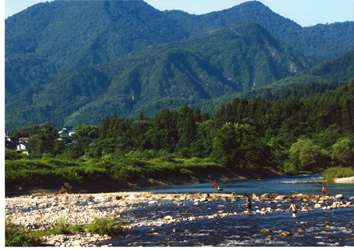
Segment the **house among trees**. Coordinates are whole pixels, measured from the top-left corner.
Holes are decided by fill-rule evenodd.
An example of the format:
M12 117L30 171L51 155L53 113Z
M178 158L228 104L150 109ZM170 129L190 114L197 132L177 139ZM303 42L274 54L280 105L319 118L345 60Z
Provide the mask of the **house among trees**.
M72 142L72 137L75 133L76 132L69 130L71 129L66 128L62 128L62 129L58 131L58 141L63 141L65 145L73 143Z
M29 139L30 138L24 137L20 137L18 140L18 142L16 146L16 152L18 152L24 154L29 155L28 145Z

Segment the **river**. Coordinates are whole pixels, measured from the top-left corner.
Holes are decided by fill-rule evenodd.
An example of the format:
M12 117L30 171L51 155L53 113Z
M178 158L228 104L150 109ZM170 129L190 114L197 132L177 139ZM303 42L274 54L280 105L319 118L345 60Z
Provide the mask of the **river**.
M292 219L286 210L289 204L285 202L253 202L254 209L259 209L263 207L282 208L284 212L261 215L236 215L223 218L207 219L196 221L185 221L180 223L149 227L142 226L134 229L127 237L117 238L112 241L113 246L354 246L354 209L348 208L329 210L316 209L305 213L300 212L297 219ZM228 213L242 213L245 207L244 201L227 202L223 201L212 201L195 203L191 201L178 204L171 202L163 202L156 204L142 204L122 215L132 221L165 216L179 217L198 216L214 214L221 210ZM264 180L252 180L223 183L224 192L235 192L239 194L253 193L258 194L268 193L289 194L293 192L318 194L321 187L321 177L318 175L281 177ZM214 192L209 183L204 184L186 185L175 186L161 189L148 190L158 193L177 193ZM334 194L342 193L346 198L354 195L354 185L340 185L329 185L329 193ZM285 230L289 235L281 235Z
M224 188L223 192L229 193L234 192L240 194L248 194L253 193L257 194L268 193L289 194L294 193L319 194L322 184L322 177L319 175L302 175L300 176L287 176L256 180L237 181L226 183L219 183ZM150 191L158 193L197 193L195 192L210 193L215 192L215 189L212 189L210 183L202 183L204 184L181 185L149 190ZM354 185L338 184L328 184L328 190L331 195L340 193L346 196L354 196Z

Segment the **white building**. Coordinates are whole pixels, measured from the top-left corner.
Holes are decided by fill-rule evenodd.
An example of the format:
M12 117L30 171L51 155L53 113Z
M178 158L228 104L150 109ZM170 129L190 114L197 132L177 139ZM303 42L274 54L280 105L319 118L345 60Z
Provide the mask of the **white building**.
M19 143L16 147L16 151L23 154L29 155L29 152L26 145L23 143Z

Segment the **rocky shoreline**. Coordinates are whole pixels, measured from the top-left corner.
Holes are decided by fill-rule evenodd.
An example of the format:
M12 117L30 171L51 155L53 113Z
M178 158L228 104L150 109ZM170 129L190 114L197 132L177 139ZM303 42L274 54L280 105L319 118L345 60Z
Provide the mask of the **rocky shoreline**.
M147 192L118 192L114 193L80 194L52 194L40 193L16 197L6 198L6 216L11 217L13 223L23 225L32 230L39 230L50 229L58 219L65 219L68 223L81 225L91 223L93 219L110 216L121 217L127 220L129 224L128 229L143 227L151 227L203 220L212 220L234 216L243 216L247 214L244 212L246 197L242 195L217 193L207 194L203 193L187 194L159 194ZM340 194L332 196L327 196L300 194L293 195L299 204L300 212L305 213L315 210L328 210L344 208L354 208L354 197L344 197ZM59 235L47 236L42 239L46 245L57 246L109 246L111 237L105 235L103 236L84 233L78 235ZM286 213L291 196L273 194L267 194L257 195L253 194L252 200L255 205L253 213L257 215L262 215ZM182 209L186 207L200 210L188 214L180 213L171 214L165 213L158 207L162 204L168 204ZM161 212L155 216L140 216L132 215L132 212L140 210L148 209ZM205 209L211 203L217 209L211 210ZM238 210L225 209L230 206L239 206Z
M354 184L354 176L350 177L336 178L334 180L334 183L345 184Z

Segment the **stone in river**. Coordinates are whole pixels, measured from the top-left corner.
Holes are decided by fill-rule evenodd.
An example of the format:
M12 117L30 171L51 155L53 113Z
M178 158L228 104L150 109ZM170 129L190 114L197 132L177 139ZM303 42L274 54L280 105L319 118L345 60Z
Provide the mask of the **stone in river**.
M343 199L343 194L338 194L334 197L337 199Z
M262 199L266 199L270 198L270 195L267 193L265 193L261 195L260 198Z
M171 221L173 219L172 216L165 216L164 219L164 221Z
M287 237L290 236L290 232L286 231L282 231L279 235L283 237Z
M302 207L301 210L303 212L308 212L310 210L306 207Z
M297 229L297 233L301 235L303 235L305 232L304 228L301 227Z
M287 196L283 195L279 195L275 197L274 200L278 201L282 201L282 200L286 199Z
M321 208L321 204L317 203L314 205L314 208Z

